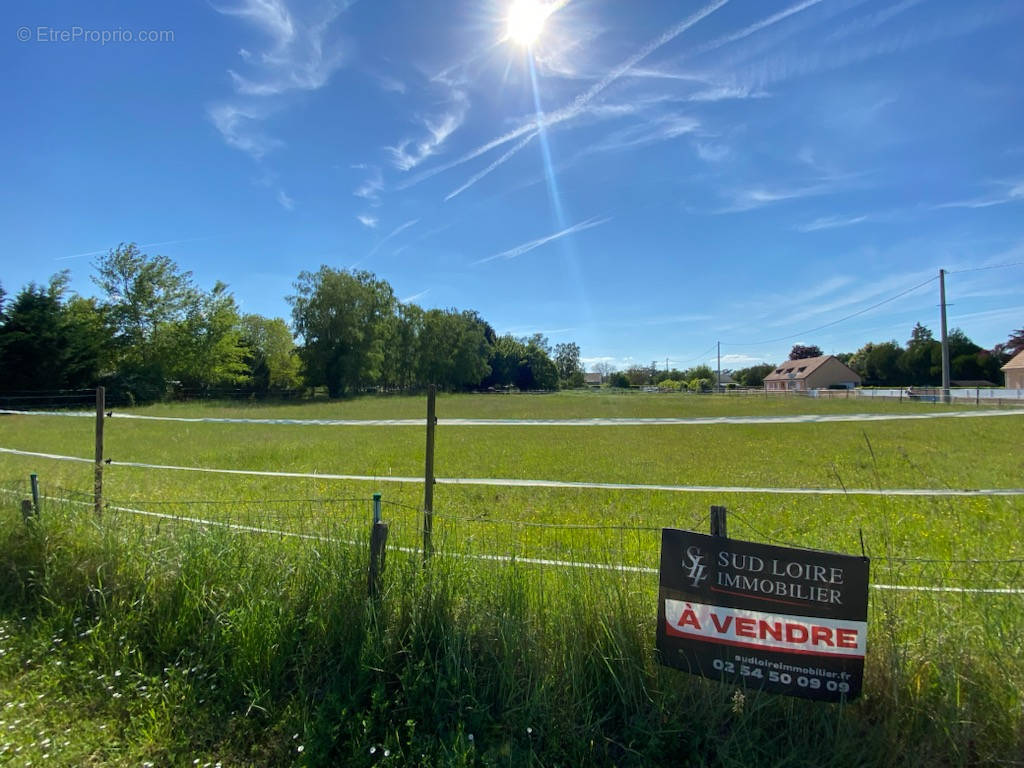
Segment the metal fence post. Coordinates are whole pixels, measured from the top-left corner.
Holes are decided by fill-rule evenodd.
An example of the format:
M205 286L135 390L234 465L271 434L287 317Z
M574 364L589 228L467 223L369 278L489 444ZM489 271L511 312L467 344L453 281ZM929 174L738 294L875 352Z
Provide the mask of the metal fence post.
M434 456L436 413L436 386L431 384L428 388L427 400L426 446L425 463L423 526L423 553L424 559L428 559L432 553L433 493L435 480L434 475Z
M105 402L105 388L101 386L96 388L95 401L96 409L94 471L94 511L97 516L101 515L102 508L103 486L103 437Z
M40 502L40 497L38 483L38 477L36 473L32 473L30 476L30 480L32 499L34 512L36 516L39 516L41 511Z
M713 536L727 538L727 509L723 506L711 506L710 529L710 534Z
M389 530L389 525L381 520L381 493L373 493L373 522L371 530L368 577L368 593L371 598L376 598L380 591L380 579L384 571L386 554L386 546Z

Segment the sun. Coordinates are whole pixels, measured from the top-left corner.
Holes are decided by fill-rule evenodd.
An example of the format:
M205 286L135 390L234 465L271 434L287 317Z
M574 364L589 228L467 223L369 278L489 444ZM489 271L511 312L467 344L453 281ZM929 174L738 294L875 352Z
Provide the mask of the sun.
M507 34L509 39L523 46L530 46L537 40L550 13L549 7L538 0L513 0L508 12L507 23Z

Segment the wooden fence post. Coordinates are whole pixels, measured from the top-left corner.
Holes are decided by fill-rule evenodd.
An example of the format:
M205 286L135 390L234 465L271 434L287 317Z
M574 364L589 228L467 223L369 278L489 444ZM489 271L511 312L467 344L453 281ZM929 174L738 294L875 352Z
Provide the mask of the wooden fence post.
M98 516L102 513L103 485L103 433L105 412L105 388L100 386L96 388L95 454L94 481L94 513Z
M711 506L710 533L713 536L727 538L727 509L723 506Z
M436 386L431 384L428 388L427 400L426 446L425 463L423 526L423 555L425 560L429 558L432 552L433 495L435 478L434 477L434 456L436 413Z
M25 524L29 523L34 514L33 509L33 502L29 499L23 499L21 502L21 510Z

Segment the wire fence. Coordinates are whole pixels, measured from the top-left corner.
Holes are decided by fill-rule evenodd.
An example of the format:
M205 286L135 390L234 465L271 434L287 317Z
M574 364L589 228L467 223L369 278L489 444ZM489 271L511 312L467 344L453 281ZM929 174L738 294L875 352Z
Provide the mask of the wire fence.
M386 551L417 557L424 555L423 514L419 507L378 498L340 497L320 498L212 500L206 499L109 501L97 521L129 537L173 537L188 529L228 532L271 542L308 542L312 544L367 548L376 507L390 531ZM572 573L587 571L657 575L662 528L635 521L611 524L551 523L496 518L489 515L463 516L434 512L431 555L480 563L513 564ZM1024 596L1024 558L918 558L885 551L871 554L872 590L956 595L991 595ZM38 514L46 516L48 506L85 518L92 515L90 494L71 489L41 486ZM744 516L732 511L734 522L769 543L800 548L798 544L758 531ZM675 527L699 531L708 530L710 514L700 513L679 519ZM0 491L7 504L30 499L30 489L8 483Z
M613 524L542 522L499 518L487 511L463 516L439 510L432 513L432 544L423 540L424 518L420 507L383 500L377 506L391 527L388 549L422 556L425 545L440 556L571 569L585 569L656 574L662 527L647 526L640 517ZM179 526L195 526L286 540L327 541L351 546L364 543L374 514L373 499L350 497L215 500L211 499L104 499L103 514L157 533ZM876 589L1005 594L1024 594L1024 560L930 559L908 557L885 550L872 554ZM697 493L803 494L860 496L1022 496L1022 488L975 489L791 488L721 486L687 486L502 478L436 477L432 482L445 485ZM422 484L425 478L171 465L107 459L107 465L163 471L224 474L254 477L300 478ZM599 419L537 420L451 419L440 423L503 425L682 423L758 422L758 417L702 419ZM146 418L169 421L315 425L319 426L425 424L423 419L393 420L227 419L144 416L126 413L118 418ZM54 502L84 508L97 502L94 494L54 486L43 495ZM61 461L94 464L93 458L0 447L0 453ZM1021 410L948 412L939 414L894 414L896 418L1020 415ZM92 400L95 390L72 391L11 395L28 399L49 397ZM761 530L734 511L743 527L762 541L800 547ZM55 411L0 408L5 413L99 417L83 411ZM707 513L673 521L673 526L699 530L708 528ZM15 483L0 490L7 497L25 496ZM804 423L808 416L785 417ZM850 420L850 415L839 415L836 420Z

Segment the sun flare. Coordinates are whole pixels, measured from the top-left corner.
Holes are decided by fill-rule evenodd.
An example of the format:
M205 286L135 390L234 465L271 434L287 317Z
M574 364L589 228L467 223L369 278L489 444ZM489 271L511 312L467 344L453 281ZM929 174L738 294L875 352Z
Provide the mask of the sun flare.
M514 0L509 9L507 20L507 34L509 39L521 45L528 46L534 43L542 32L545 22L550 14L550 10L547 5L537 0Z

